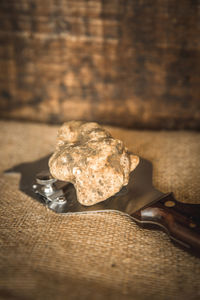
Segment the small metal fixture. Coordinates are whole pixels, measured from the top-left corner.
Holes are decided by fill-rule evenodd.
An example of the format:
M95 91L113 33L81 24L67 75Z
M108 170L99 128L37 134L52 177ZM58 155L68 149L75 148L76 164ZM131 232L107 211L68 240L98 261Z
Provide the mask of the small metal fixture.
M51 175L48 171L44 171L39 173L36 175L36 181L32 186L34 192L39 195L40 199L47 204L52 209L58 212L62 211L64 207L67 203L66 193L65 189L69 184L70 183L66 182L59 181L51 176Z
M37 173L36 182L43 187L41 187L41 188L45 194L47 196L53 194L55 190L55 188L54 184L57 180L51 176L51 175L47 173L49 172L42 172L38 174Z

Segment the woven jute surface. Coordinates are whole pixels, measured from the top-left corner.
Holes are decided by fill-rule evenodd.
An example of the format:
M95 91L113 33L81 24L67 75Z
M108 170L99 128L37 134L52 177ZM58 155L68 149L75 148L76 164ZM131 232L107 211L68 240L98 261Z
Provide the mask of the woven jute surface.
M192 256L188 253L174 246L164 232L139 228L130 218L113 212L85 215L60 215L51 211L19 190L20 174L4 174L3 171L21 163L34 161L48 154L54 150L57 127L42 125L1 121L0 126L0 136L1 142L0 153L1 157L0 164L0 230L1 245L0 252L0 295L2 299L172 299L200 299L200 259ZM131 151L153 162L153 181L155 186L165 192L174 191L177 200L194 203L200 203L200 133L194 132L169 132L137 131L114 128L108 128L114 137L122 139Z

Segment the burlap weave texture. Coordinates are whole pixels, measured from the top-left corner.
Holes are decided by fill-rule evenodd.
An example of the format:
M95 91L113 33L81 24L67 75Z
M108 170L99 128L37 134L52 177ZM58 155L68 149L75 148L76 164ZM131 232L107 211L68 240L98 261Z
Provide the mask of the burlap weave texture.
M44 125L1 121L0 126L0 136L1 142L0 153L1 157L0 166L0 216L1 240L0 263L1 270L0 277L0 295L2 299L153 299L200 299L200 259L194 257L173 245L165 233L140 228L127 217L112 212L87 215L76 215L64 216L55 214L21 192L18 187L20 174L6 175L3 171L23 162L33 161L53 152L57 128ZM114 137L122 139L130 150L152 162L154 167L153 178L154 185L164 192L173 191L178 201L200 203L200 171L200 133L194 132L171 132L137 131L114 128L107 128Z

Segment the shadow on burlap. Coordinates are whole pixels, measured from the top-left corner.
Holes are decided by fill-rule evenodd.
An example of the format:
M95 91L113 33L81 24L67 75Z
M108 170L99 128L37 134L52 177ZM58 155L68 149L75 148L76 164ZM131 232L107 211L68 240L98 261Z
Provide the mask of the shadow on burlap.
M20 174L4 175L3 171L20 163L33 161L46 155L54 150L57 127L42 125L12 122L1 122L1 128L0 132L1 144L0 152L1 156L0 168L1 172L0 181L1 191L0 195L1 239L0 264L1 269L0 280L0 295L2 299L149 299L200 299L200 259L194 257L173 245L165 233L140 228L127 217L112 212L86 215L73 215L67 216L57 215L18 190ZM128 148L135 153L151 161L154 167L153 176L154 185L164 192L174 191L177 200L194 203L200 203L200 162L200 133L194 132L171 132L137 131L112 128L108 128L113 136L123 140Z

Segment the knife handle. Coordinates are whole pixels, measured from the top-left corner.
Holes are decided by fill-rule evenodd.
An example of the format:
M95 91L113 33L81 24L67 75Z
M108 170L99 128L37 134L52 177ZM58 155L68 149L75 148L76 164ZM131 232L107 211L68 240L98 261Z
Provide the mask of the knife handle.
M172 240L185 247L189 250L192 250L195 254L200 255L200 204L187 204L179 202L175 199L172 193L165 195L158 200L153 202L132 214L133 219L141 225L150 224L155 224L163 228L169 235Z

